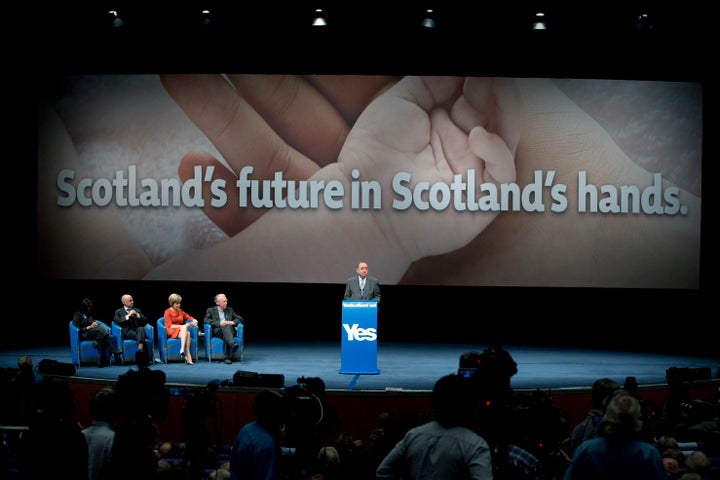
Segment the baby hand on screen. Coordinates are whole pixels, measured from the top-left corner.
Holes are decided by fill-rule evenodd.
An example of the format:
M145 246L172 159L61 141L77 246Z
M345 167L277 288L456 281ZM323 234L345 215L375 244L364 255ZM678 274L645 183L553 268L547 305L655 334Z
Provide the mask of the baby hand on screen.
M512 79L445 77L405 77L369 105L353 127L339 156L339 168L346 172L356 169L360 174L359 180L370 179L379 181L384 191L382 208L373 212L371 217L380 237L398 244L383 246L391 250L402 250L402 255L413 261L429 255L438 255L464 246L491 222L498 212L482 212L475 208L478 191L456 195L450 192L446 202L434 198L433 190L451 192L450 187L458 178L467 185L468 177L475 176L477 185L486 182L497 184L515 181L514 153L518 143L520 119L519 95Z

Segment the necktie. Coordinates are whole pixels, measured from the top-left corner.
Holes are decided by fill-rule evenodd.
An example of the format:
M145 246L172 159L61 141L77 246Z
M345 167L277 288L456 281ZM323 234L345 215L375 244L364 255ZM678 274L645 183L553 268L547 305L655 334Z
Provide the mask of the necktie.
M365 281L365 279L361 279L360 284L361 292L364 291Z

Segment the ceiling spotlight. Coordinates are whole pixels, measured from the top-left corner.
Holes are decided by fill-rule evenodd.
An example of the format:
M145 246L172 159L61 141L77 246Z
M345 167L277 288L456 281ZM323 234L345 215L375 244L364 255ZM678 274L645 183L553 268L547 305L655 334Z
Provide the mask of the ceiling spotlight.
M209 10L205 9L204 8L201 12L201 24L203 28L207 28L208 29L213 27L215 22L213 16Z
M328 17L326 13L325 13L323 9L319 8L315 10L312 22L312 26L328 26Z
M125 24L124 23L117 10L109 10L108 13L109 16L111 21L111 28L116 29L121 27Z
M426 9L425 14L421 23L421 27L426 28L431 28L431 29L436 27L436 23L434 11L431 9Z
M653 26L650 18L647 13L642 13L635 19L635 30L644 32L652 30Z
M535 15L534 20L532 24L532 29L535 30L545 30L547 29L547 25L545 21L545 16L543 12L537 12Z

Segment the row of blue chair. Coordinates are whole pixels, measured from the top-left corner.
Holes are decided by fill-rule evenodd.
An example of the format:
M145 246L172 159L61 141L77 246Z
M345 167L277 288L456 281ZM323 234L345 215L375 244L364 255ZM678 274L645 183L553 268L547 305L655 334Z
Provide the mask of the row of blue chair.
M149 324L144 327L147 339L152 339L148 344L150 358L154 358L155 330L157 330L158 357L163 364L173 360L184 361L180 357L180 338L168 338L164 324L164 320L161 316L156 322L156 326ZM82 340L78 330L70 320L69 325L69 332L72 362L77 367L88 364L96 364L98 360L98 351L91 340ZM110 328L112 338L113 345L121 350L123 362L132 361L138 350L137 341L130 339L122 339L120 326L112 322L110 327L106 323L98 321L104 328ZM208 361L224 359L223 344L223 339L212 336L212 330L210 324L204 324L204 345L205 357ZM233 355L235 361L243 361L244 352L244 330L241 323L237 328L235 341L239 344L239 348ZM198 328L190 328L191 340L190 354L195 362L198 358Z

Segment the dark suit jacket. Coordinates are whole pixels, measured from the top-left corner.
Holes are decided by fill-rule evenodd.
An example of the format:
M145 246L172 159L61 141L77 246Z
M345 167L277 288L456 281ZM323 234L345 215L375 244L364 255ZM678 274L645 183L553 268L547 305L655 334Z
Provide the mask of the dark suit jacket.
M131 329L135 329L139 327L143 327L148 324L148 320L139 308L133 307L130 309L135 311L138 315L126 319L127 313L125 307L121 307L116 310L112 321L121 327L123 336L125 335L127 330Z
M360 286L358 275L356 275L347 279L344 297L345 300L375 300L379 302L381 296L379 282L375 277L367 276L366 278L364 290L361 291Z
M206 314L204 318L204 322L211 325L214 328L220 328L220 321L218 309L216 306L207 309ZM231 307L227 307L224 311L226 321L232 321L235 326L243 322L243 318L235 312Z

